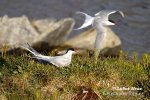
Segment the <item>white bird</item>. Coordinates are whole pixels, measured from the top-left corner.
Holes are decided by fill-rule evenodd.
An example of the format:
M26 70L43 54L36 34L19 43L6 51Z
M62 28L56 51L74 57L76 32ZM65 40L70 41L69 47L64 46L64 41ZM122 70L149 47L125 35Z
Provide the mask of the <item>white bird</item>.
M104 41L107 34L106 29L107 26L110 26L115 25L115 22L111 20L109 20L109 15L114 14L114 13L119 14L123 17L124 17L124 15L122 11L116 10L103 10L95 14L95 17L90 16L85 13L81 12L77 12L77 14L81 14L85 15L85 20L81 27L80 27L74 30L77 30L82 29L88 26L92 25L95 30L96 30L97 34L95 42L95 46L94 46L97 52L97 55L99 55L99 54L102 49L102 45Z
M69 48L65 54L60 56L52 56L54 57L50 56L46 56L39 53L35 50L28 44L29 47L27 48L23 46L22 47L29 51L29 52L33 54L33 57L31 58L34 58L38 60L38 61L42 61L50 63L57 67L62 67L70 65L72 57L72 54L76 52L75 51L73 48Z

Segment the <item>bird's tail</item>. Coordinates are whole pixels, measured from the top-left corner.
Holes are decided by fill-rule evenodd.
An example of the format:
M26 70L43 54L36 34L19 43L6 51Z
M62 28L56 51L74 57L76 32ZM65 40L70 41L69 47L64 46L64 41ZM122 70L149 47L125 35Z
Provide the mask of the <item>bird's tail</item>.
M76 29L73 30L77 30L88 27L88 26L92 25L94 17L90 16L83 12L75 12L78 14L83 14L85 16L85 20L81 27L80 27Z
M34 49L27 43L28 47L29 48L22 46L20 46L27 50L31 53L36 57L42 55L39 53Z

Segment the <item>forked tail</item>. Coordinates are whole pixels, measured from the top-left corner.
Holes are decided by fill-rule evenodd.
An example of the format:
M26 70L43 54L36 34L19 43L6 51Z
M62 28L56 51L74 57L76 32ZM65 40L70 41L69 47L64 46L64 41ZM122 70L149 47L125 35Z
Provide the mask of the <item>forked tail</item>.
M35 49L33 49L27 42L28 48L23 46L20 46L27 50L31 53L36 57L36 56L40 56L42 54L38 53Z

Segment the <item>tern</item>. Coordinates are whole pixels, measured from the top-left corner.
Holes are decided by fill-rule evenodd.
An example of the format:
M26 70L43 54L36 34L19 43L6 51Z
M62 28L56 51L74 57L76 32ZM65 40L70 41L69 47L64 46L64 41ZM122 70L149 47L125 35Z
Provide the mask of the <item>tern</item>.
M67 49L67 52L64 54L60 56L52 56L54 57L50 56L46 56L39 53L35 50L28 44L28 48L23 46L22 47L27 50L34 55L33 56L32 58L34 58L38 60L38 61L47 62L54 65L54 66L58 67L62 67L70 65L72 57L72 54L75 53L75 50L72 48Z
M118 14L122 16L123 18L124 16L124 15L122 11L118 10L103 10L95 14L95 16L93 17L83 12L77 12L77 14L81 14L85 16L85 20L81 27L80 27L74 30L77 30L85 28L91 25L92 25L94 29L95 29L97 33L94 47L96 51L95 54L97 57L102 49L102 45L104 41L106 38L105 38L107 34L107 29L106 27L110 26L115 25L115 22L114 21L109 19L109 15L114 14Z

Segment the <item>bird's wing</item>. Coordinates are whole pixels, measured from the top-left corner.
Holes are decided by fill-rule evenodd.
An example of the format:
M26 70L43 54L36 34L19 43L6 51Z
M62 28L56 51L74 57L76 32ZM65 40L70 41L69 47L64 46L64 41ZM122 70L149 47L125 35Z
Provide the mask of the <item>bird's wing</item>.
M93 19L95 19L91 16L90 16L83 12L76 12L77 14L81 14L85 15L85 20L81 27L80 27L76 29L73 30L78 30L86 27L92 25Z
M51 61L53 58L53 57L41 55L42 56L37 56L31 57L37 59L40 61L44 61L45 63L45 61L51 63Z
M68 66L66 65L70 64L70 60L67 58L63 56L56 56L52 59L51 59L50 63L51 63L56 66L59 67Z
M118 14L122 16L123 17L124 17L124 13L122 11L118 10L111 10L113 11L109 10L111 11L108 10L107 12L107 16L111 15L112 14Z
M106 17L107 15L107 17L112 14L117 13L115 14L119 14L123 17L124 17L124 13L122 11L118 10L103 10L99 12L94 15L97 16Z

